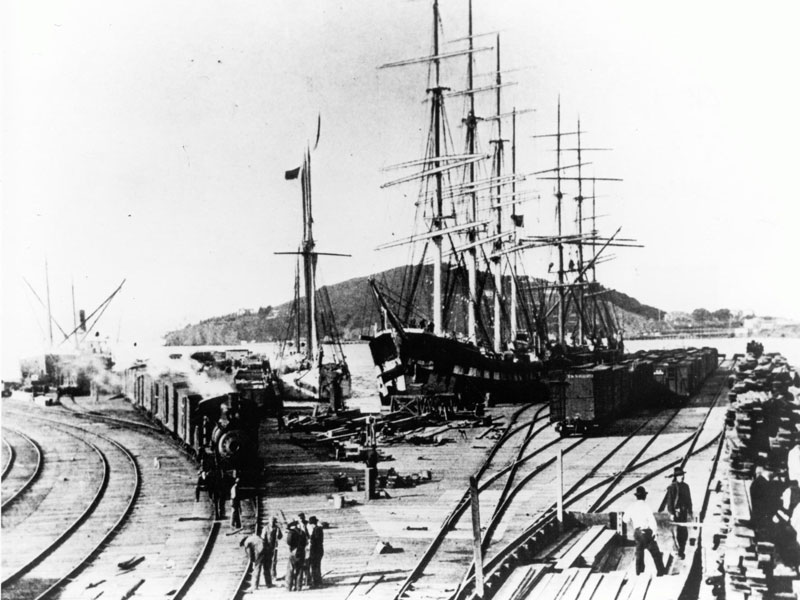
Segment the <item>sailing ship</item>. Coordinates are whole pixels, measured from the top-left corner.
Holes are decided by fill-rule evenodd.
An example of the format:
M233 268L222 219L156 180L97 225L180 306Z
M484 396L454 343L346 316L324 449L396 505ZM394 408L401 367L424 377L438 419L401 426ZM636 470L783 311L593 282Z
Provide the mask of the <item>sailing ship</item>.
M426 152L424 158L403 163L396 168L422 167L419 171L381 186L418 182L419 186L417 230L411 236L380 247L385 248L406 244L416 249L402 282L369 282L382 314L381 329L369 338L371 354L378 371L378 386L383 407L423 412L433 404L474 406L483 401L536 402L548 399L547 378L556 370L604 360L616 360L621 354L616 328L603 309L599 285L587 279L604 250L620 241L592 233L563 234L561 180L579 180L577 203L580 214L583 176L565 177L564 170L581 166L580 151L578 165L562 166L560 120L559 116L557 167L526 175L555 175L558 225L556 235L529 237L523 235L524 218L517 206L538 196L535 191L516 188L527 179L516 170L516 120L525 110L502 111L501 90L512 83L503 81L498 33L494 47L476 47L470 1L467 37L465 49L441 51L439 1L433 0L433 49L429 56L385 64L381 69L423 63L429 64L428 98L430 113ZM558 281L553 283L526 275L520 256L523 251L544 246L558 248ZM466 99L464 152L453 149L445 109L446 99L460 96ZM441 81L444 62L465 57L467 61L466 90L453 91ZM475 86L475 55L495 51L492 85ZM494 93L494 114L480 118L476 111L476 95ZM491 152L481 152L478 146L478 123L492 125ZM581 252L577 264L567 266L563 249L575 243ZM420 289L432 287L431 302L419 302ZM593 257L584 263L582 245L592 243ZM504 124L511 120L511 140L504 139ZM506 169L506 150L510 140L511 168ZM574 330L568 345L570 317ZM602 328L597 327L598 317L603 318Z
M320 252L316 248L313 231L311 174L311 150L307 147L304 156L302 166L286 172L286 180L300 180L301 188L303 228L301 245L297 251L274 253L282 255L297 255L298 261L295 276L295 290L289 322L289 329L283 339L274 366L280 397L289 400L301 400L328 403L331 410L338 412L344 408L344 401L351 396L351 377L326 288L317 289L317 260L319 256L350 256L345 254ZM305 296L301 297L301 279ZM317 144L319 141L319 124L318 120Z

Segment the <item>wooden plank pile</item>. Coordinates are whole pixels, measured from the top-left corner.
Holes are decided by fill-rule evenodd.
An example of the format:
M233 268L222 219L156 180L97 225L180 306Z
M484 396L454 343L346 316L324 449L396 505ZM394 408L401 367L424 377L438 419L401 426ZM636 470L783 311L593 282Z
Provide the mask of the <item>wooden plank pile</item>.
M417 445L437 445L443 442L443 434L455 429L462 430L477 427L487 427L479 438L497 433L500 422L488 416L476 417L470 413L447 412L433 411L421 414L412 414L403 410L377 415L364 415L358 409L337 413L314 413L310 415L295 415L286 422L290 431L313 434L315 443L330 445L334 457L338 460L361 460L373 442L382 445L405 443Z
M503 585L494 596L493 600L521 600L529 597L538 600L598 600L631 599L638 600L646 594L647 585L640 588L626 583L624 573L601 573L592 571L617 540L617 532L602 525L598 525L572 531L535 555L533 564L518 567L506 580Z
M751 356L739 363L732 386L731 400L732 404L726 419L725 445L720 470L721 494L714 517L718 520L719 528L712 545L716 550L719 569L722 573L725 597L729 600L757 600L763 598L798 598L794 593L784 591L792 587L785 580L786 568L782 565L774 544L766 539L758 539L763 530L756 530L750 488L757 466L767 468L777 480L786 480L786 453L798 441L795 423L800 422L800 407L786 387L797 379L796 374L780 355L770 354L757 359Z

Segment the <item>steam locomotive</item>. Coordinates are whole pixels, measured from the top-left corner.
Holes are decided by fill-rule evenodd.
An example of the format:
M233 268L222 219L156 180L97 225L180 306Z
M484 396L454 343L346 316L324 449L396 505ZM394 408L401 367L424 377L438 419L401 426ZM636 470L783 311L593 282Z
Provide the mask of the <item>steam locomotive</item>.
M148 371L146 364L137 364L125 370L124 383L124 395L152 421L159 425L203 464L203 469L208 468L231 477L238 476L243 481L251 481L256 479L262 469L258 456L258 427L262 410L248 395L233 391L222 393L203 394L194 389L187 375L172 373L155 376Z

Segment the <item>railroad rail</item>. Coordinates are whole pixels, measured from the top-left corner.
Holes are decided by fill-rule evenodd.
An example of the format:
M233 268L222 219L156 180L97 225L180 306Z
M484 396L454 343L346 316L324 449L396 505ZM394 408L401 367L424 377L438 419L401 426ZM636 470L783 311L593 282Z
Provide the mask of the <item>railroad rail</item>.
M397 600L406 595L413 585L422 575L427 567L432 561L442 543L469 507L469 489L465 491L451 512L445 519L437 533L420 559L403 582L393 598ZM483 462L477 471L475 477L479 480L488 471L500 449L506 444L517 434L527 428L528 433L522 443L524 448L530 440L530 436L534 435L533 424L547 417L541 414L549 407L528 405L520 408L512 414L509 422L501 436L490 450ZM487 483L479 487L479 492L486 489L502 476L512 471L514 464L499 469L498 473L494 474ZM516 424L522 413L533 408L538 409L533 418L520 424ZM546 425L534 431L539 432L547 429L550 425Z
M721 385L698 428L684 439L663 451L643 461L641 457L679 412L677 409L669 418L627 464L621 472L606 478L586 490L577 491L586 481L597 473L601 465L605 463L637 433L643 429L649 422L643 424L616 446L594 467L567 490L564 495L564 507L570 506L589 493L601 487L606 488L599 498L590 506L590 512L600 512L607 508L626 493L679 464L683 467L690 457L703 451L719 441L721 434L715 436L700 447L696 446L713 409L717 406L725 387ZM506 567L525 552L525 548L529 549L533 547L536 540L553 531L557 524L555 502L535 521L484 564L484 572L487 578L499 569ZM672 455L681 446L690 445L682 457L668 462L652 470L618 491L609 499L610 492L618 487L626 475L641 467ZM465 600L470 597L474 583L474 563L472 563L457 589L451 597L452 600ZM482 542L484 550L488 549L495 526L494 515ZM536 474L544 470L545 465L541 466L514 488L517 489ZM515 492L511 491L500 513L504 513ZM548 461L548 466L555 461L554 457Z
M134 486L131 478L127 478L123 481L130 482L132 492L125 492L124 497L127 501L124 512L111 515L115 522L104 529L102 539L89 540L93 543L93 548L87 548L87 542L83 543L81 549L72 552L72 564L65 556L66 549L74 546L73 542L65 542L58 552L58 559L46 560L42 566L49 569L46 579L42 577L42 584L51 586L44 590L34 584L32 591L29 587L23 592L14 592L14 586L28 585L33 573L38 573L40 568L36 568L30 575L20 578L17 574L18 583L8 586L3 582L4 598L8 590L9 598L22 597L51 598L64 593L71 595L75 591L70 589L74 583L81 586L80 579L87 579L98 569L101 574L104 567L100 564L92 565L100 555L105 556L108 548L110 557L124 549L130 541L136 547L139 529L129 529L140 522L152 522L152 518L160 518L159 506L153 502L153 488L149 493L145 490L150 501L145 504L137 503L143 484L142 474L137 460L123 444L128 444L127 440L129 436L140 460L153 462L153 469L158 470L162 469L161 460L179 457L171 451L165 456L159 453L160 446L147 441L156 435L160 441L169 442L168 446L181 450L158 429L148 425L131 429L129 420L112 417L99 418L93 414L85 414L86 418L99 421L102 433L98 432L96 428L90 429L74 422L73 417L81 417L85 415L68 409L54 414L50 411L54 418L34 415L37 420L68 435L68 431L78 431L80 437L95 436L98 444L102 439L101 449L107 444L113 445L117 464L121 462L120 451L126 455L125 460L135 467L136 479ZM194 588L208 563L219 538L221 524L216 522L211 525L205 538L198 539L198 554L192 563L182 560L185 564L180 573L176 570L175 575L181 577L177 586L169 593L177 598L208 597ZM146 581L143 577L128 592L139 590L139 594L144 593L144 589L138 589ZM54 581L53 574L56 570L52 561L60 564L57 570L60 578ZM118 441L109 436L115 436L115 431L126 437ZM187 520L192 521L199 517L179 517L178 521ZM115 501L123 499L121 491L117 489ZM156 481L163 481L160 476L147 485L158 485ZM106 520L110 520L107 508L103 510ZM78 528L78 532L86 531L88 524ZM6 408L8 412L22 416L22 414ZM162 491L157 496L169 497ZM74 556L84 556L75 562ZM120 585L109 580L109 585ZM110 492L112 487L108 487L106 497ZM25 419L29 419L30 415L24 414ZM112 474L115 472L112 461ZM47 549L47 553L56 551ZM98 583L102 583L106 579L101 579ZM183 460L184 452L179 460ZM110 445L106 450L111 451Z
M0 481L4 480L9 473L13 465L15 458L15 450L11 445L6 439L3 435L2 442L4 447L7 455L7 458L2 470L2 474L0 477Z
M62 400L60 405L60 409L80 418L92 420L98 420L119 425L135 427L160 433L166 431L161 427L156 426L141 421L108 416L96 411L90 410L80 406L74 398L70 398L71 407Z
M21 578L42 565L45 560L66 544L70 537L94 515L100 502L107 494L110 476L110 467L107 453L103 452L97 445L83 439L74 433L68 432L67 428L78 429L82 435L89 434L103 440L117 449L132 468L133 478L133 487L120 515L88 552L84 557L73 563L66 573L42 591L37 589L36 599L49 598L70 579L88 565L123 525L132 510L138 497L141 484L141 474L135 459L128 449L109 437L80 427L40 416L30 414L26 417L49 423L57 423L49 426L84 442L91 447L101 460L103 471L101 481L90 503L72 523L50 544L31 560L3 580L4 592L8 593ZM98 519L102 528L107 528L103 521L108 518L100 513ZM52 582L52 571L50 577L38 579L28 578L37 581ZM32 582L28 582L28 591L36 585Z
M43 464L43 458L42 450L39 444L23 433L17 430L10 430L8 431L13 431L15 434L24 439L33 450L35 455L34 468L30 476L23 482L21 486L17 489L7 498L3 500L0 510L5 510L25 491L36 481L42 472ZM10 461L3 473L3 480L10 473L11 461Z

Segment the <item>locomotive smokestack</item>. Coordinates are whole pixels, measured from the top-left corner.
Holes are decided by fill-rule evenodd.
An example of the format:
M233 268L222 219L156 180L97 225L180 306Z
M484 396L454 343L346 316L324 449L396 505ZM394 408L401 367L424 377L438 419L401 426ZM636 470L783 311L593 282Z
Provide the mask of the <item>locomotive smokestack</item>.
M79 310L79 316L80 328L84 333L86 330L86 317L84 308Z

